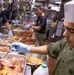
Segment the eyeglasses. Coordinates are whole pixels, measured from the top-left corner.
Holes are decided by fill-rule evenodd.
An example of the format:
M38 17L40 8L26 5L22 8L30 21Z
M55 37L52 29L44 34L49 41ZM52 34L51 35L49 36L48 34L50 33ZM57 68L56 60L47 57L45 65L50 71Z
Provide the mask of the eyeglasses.
M67 29L70 33L74 33L74 28L63 27L65 28L63 29Z

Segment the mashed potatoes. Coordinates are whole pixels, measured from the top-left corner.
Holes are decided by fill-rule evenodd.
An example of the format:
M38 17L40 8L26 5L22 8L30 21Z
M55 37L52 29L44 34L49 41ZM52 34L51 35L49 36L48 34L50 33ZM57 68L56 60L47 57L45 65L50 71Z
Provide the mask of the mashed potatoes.
M36 65L41 64L44 62L42 60L36 57L28 57L28 63L31 64L36 64L34 65L38 64Z

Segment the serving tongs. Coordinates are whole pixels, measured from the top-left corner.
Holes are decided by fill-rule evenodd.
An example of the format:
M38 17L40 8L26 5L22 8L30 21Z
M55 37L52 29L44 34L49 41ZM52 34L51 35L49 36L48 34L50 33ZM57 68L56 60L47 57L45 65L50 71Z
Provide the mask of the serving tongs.
M5 58L8 54L14 51L15 50L11 50L13 49L9 46L11 45L6 45L0 44L0 46L5 46L9 47L9 49L7 53L2 57L0 57L0 59L1 59ZM21 37L17 42L21 41L23 37Z

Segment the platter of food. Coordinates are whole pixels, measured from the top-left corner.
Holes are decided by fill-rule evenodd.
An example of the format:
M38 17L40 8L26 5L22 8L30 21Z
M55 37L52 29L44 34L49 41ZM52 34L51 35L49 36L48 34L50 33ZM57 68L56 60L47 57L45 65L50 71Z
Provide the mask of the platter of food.
M34 57L28 57L28 58L27 60L28 64L37 65L42 64L44 62L42 60L38 58L33 56Z
M32 31L28 30L24 30L22 31L17 35L12 37L16 40L17 40L21 38L21 37L23 38L19 41L25 44L32 45L37 45L38 43L38 41L36 37L33 33Z
M0 52L8 52L9 51L9 47L7 46L0 46Z
M3 45L10 45L10 44L15 42L18 41L12 38L0 38L0 44Z
M24 53L23 56L24 54L27 58L27 66L28 64L31 68L32 74L41 64L45 63L46 65L48 62L48 56L46 55L37 54L33 53Z
M34 65L38 66L36 65L41 65L43 63L47 63L48 59L48 56L46 55L37 54L33 53L27 53L23 54L27 57L27 64L30 65L36 66Z
M26 60L26 56L20 55L10 54L9 53L6 57L0 60L0 75L25 75L26 64L27 58ZM2 53L1 51L0 56L1 57L6 53Z
M13 35L17 35L23 30L21 28L14 28L12 29Z

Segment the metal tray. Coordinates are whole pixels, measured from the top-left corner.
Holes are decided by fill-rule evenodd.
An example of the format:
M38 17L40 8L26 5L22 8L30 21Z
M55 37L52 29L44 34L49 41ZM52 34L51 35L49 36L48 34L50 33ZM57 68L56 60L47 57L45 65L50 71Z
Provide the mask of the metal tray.
M26 40L25 42L22 43L27 44L27 45L38 46L39 45L39 42L38 42L36 35L34 33L33 29L31 29L27 31L31 31L33 35L34 34L35 37L36 37L36 44L32 44L32 43L35 43L35 41L31 39L30 40ZM18 36L19 37L18 35L21 33L21 31L26 31L26 30L23 30L22 28L17 28L12 30L13 31L14 36ZM24 37L19 41L22 42L23 39L29 37L29 36L25 36L25 35L23 36L24 35L20 36L20 37ZM25 43L25 42L27 42ZM28 42L28 43L27 43Z
M13 30L12 28L13 35L17 35L23 30L20 28L14 28Z
M23 58L24 60L23 66L24 64L23 74L21 75L25 75L26 66L27 62L27 57L23 55L16 54L16 52L12 53L10 53L4 58L0 60L4 60L11 59L13 57L19 58ZM4 52L0 52L0 57L4 56L6 54Z
M0 52L8 52L9 51L9 47L6 45L0 44Z
M7 38L3 37L1 38L0 39L0 44L3 45L10 45L10 44L15 42L18 41L12 38Z

